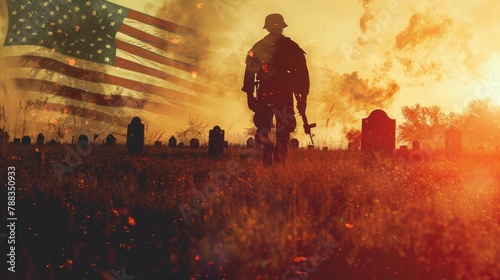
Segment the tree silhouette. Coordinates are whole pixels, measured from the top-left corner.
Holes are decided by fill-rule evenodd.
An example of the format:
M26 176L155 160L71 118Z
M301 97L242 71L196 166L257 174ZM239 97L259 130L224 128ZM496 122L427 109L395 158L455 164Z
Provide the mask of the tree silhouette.
M404 120L403 123L398 126L399 131L398 136L399 141L410 143L416 140L422 141L431 140L435 141L435 140L444 136L444 132L449 125L449 117L443 112L439 106L433 106L427 107L417 104L414 106L406 106L402 107L402 112Z

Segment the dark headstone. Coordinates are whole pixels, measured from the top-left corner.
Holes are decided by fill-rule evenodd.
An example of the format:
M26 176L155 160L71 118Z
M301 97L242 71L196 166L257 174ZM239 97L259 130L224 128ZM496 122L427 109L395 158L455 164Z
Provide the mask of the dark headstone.
M21 139L19 138L14 138L13 141L14 144L20 144L21 143Z
M379 154L379 155L393 159L394 149L395 151L396 121L397 120L389 118L385 111L378 109L372 112L367 118L362 119L362 134L361 147L362 151L366 152L370 155Z
M43 145L44 143L44 139L45 139L43 134L41 133L39 133L37 137L36 142L39 145Z
M418 140L414 140L416 141L413 141L412 145L412 149L415 150L420 150L420 142Z
M162 145L162 141L155 141L154 144L154 146L161 147Z
M323 151L328 151L328 147L323 147Z
M180 148L184 148L184 146L183 142L180 142L177 147Z
M134 117L131 121L127 128L127 140L126 144L128 152L131 154L137 155L142 153L144 145L144 124L142 124L140 118L138 117Z
M49 144L51 147L55 147L56 145L56 140L52 139L51 139L49 143Z
M253 137L249 137L251 138L248 138L246 144L247 148L255 148L255 141Z
M110 134L106 137L106 144L107 146L111 146L116 144L116 137L115 139L114 135Z
M21 141L21 145L31 145L31 137L27 136L23 136Z
M314 150L315 146L314 148L314 145L309 145L307 146L308 150Z
M458 157L461 155L462 147L462 139L461 132L457 127L453 126L452 125L445 133L445 155L450 158Z
M194 138L190 140L190 148L194 149L198 149L200 145L199 140L196 138Z
M81 134L83 135L79 135L77 144L81 146L88 146L89 140L88 141L88 137L89 136Z
M209 157L212 158L217 158L223 155L224 147L224 130L221 130L220 126L216 126L211 130L209 132L209 145L208 149Z
M177 139L173 136L172 135L169 139L169 144L167 145L171 148L173 148L177 147Z
M299 143L298 139L294 138L293 137L290 141L290 145L289 145L291 149L298 149L299 147Z

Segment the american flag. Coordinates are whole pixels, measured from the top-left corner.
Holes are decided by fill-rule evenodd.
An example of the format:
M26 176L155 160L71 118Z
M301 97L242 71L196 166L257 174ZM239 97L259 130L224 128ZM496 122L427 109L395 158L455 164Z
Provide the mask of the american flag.
M18 92L27 96L40 95L49 96L44 109L58 112L64 115L76 115L93 120L121 126L130 122L131 117L142 113L176 115L195 108L210 90L203 76L203 69L198 66L204 54L203 45L205 39L194 29L161 19L102 0L47 0L43 1L7 0L8 30L3 47L0 51L5 69L0 80L14 84Z

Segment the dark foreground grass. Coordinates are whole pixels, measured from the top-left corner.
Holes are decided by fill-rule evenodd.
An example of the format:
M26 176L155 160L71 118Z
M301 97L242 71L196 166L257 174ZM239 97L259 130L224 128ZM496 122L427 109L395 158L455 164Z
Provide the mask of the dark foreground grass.
M432 156L422 163L398 163L394 166L381 163L369 163L362 161L359 154L342 151L292 151L288 165L264 168L249 150L234 148L228 150L224 159L216 161L205 158L205 149L198 151L148 147L142 156L128 156L122 146L111 148L95 146L59 179L52 167L53 163L65 164L63 159L70 153L63 147L45 148L44 166L40 167L32 148L10 147L1 158L2 186L6 184L7 166L15 166L17 191L16 274L2 270L0 277L11 279L117 279L124 270L138 279L500 279L500 157L493 155L475 155L453 161ZM2 256L7 251L6 242L1 242ZM2 219L7 219L6 207L2 207Z

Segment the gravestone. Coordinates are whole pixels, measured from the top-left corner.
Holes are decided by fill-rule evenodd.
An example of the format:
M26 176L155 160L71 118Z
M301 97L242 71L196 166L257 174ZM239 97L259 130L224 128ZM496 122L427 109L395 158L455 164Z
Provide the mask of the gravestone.
M255 148L255 141L253 137L249 137L251 138L248 138L246 144L247 148Z
M115 139L114 135L110 134L106 137L106 145L108 146L112 146L116 144L116 137Z
M21 139L19 138L14 138L13 141L14 144L20 144L21 143Z
M323 151L328 151L328 147L323 147Z
M31 137L27 136L23 136L21 141L21 145L31 145Z
M177 147L180 148L184 148L184 146L183 142L180 142Z
M144 146L144 124L141 123L141 119L138 117L134 117L131 121L131 122L127 127L127 140L126 144L128 152L131 154L137 155L142 153Z
M168 147L173 148L177 147L177 139L173 136L172 135L169 139L169 142Z
M445 133L445 155L449 158L453 158L458 157L461 155L462 147L462 139L461 132L457 127L453 126L452 125Z
M154 146L159 147L163 146L162 145L162 141L158 141L160 140L154 142Z
M83 147L89 146L88 145L88 138L87 136L82 134L83 135L79 135L77 144Z
M361 150L367 153L371 156L377 154L383 157L389 158L393 160L395 145L396 120L389 118L386 112L380 109L373 110L368 117L362 119Z
M39 133L37 137L36 142L38 145L43 145L44 143L44 135L41 133Z
M225 141L224 140L224 130L220 130L222 129L218 126L216 126L211 130L209 132L209 145L208 149L209 157L212 158L217 158L223 155Z
M412 149L415 150L420 150L420 142L418 140L414 140L416 141L413 141L412 145Z
M190 140L190 148L193 149L198 149L200 145L199 140L196 138L194 138Z
M290 141L290 148L293 149L298 149L299 147L299 143L298 139L294 138L293 137Z
M55 147L56 145L56 140L55 139L51 139L49 143L49 144L51 147Z

